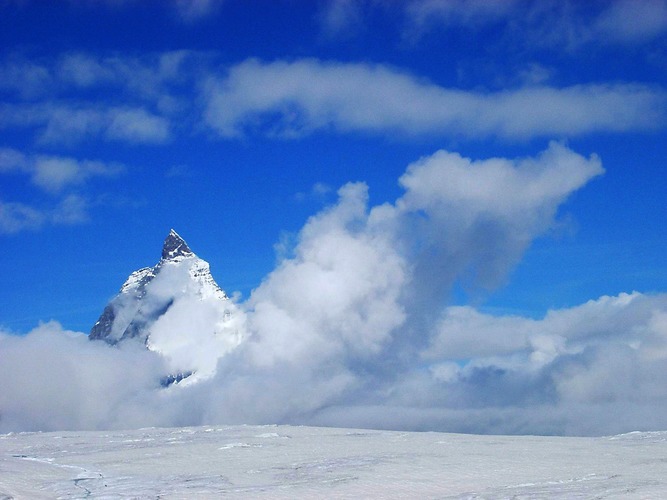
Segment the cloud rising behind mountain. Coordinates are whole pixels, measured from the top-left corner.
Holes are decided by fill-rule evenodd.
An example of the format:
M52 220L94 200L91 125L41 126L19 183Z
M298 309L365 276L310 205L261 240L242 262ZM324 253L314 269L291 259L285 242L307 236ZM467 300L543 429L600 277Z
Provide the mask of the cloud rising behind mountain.
M26 336L0 334L0 431L21 430L90 429L218 423L291 423L359 427L501 433L598 434L667 427L667 391L660 382L667 373L667 296L636 293L597 298L574 308L550 311L541 319L487 314L473 307L449 304L449 294L456 284L491 290L502 284L534 240L548 233L557 221L559 208L573 193L604 172L600 160L594 155L587 158L556 142L533 158L475 160L442 150L409 165L398 181L405 192L392 203L369 206L367 185L353 182L340 188L337 202L307 220L290 252L239 307L245 342L219 359L216 376L188 386L159 386L166 369L160 356L132 343L112 347L75 332L64 331L56 321L42 324ZM172 313L174 327L186 336L191 312L184 306Z

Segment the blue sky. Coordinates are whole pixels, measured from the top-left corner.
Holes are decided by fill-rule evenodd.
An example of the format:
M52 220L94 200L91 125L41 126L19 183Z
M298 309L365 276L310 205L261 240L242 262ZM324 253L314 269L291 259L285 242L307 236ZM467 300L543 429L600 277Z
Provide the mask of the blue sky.
M174 226L207 261L224 288L247 296L276 265L275 244L299 230L308 217L335 200L335 191L348 180L368 183L372 205L394 201L402 192L396 181L409 163L443 148L474 159L533 156L552 140L561 141L582 155L598 154L606 171L561 206L558 226L534 242L514 271L490 291L462 285L443 299L540 316L549 308L575 305L590 298L627 291L663 292L667 271L663 258L667 232L664 199L667 8L664 2L434 2L426 1L242 2L229 0L182 2L1 2L0 123L3 156L0 166L0 236L4 250L0 323L10 330L25 333L41 321L57 319L69 328L86 331L130 271L155 262L165 233Z

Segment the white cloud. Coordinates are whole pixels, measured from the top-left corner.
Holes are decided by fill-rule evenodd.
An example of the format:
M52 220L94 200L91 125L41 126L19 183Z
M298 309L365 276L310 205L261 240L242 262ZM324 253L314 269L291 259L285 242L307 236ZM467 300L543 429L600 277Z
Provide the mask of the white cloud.
M108 107L69 105L46 102L37 104L5 104L0 107L0 128L7 127L36 128L38 143L54 145L75 143L85 140L99 138L109 141L136 143L161 144L171 139L171 126L168 119L150 112L142 108L122 107Z
M173 0L174 5L180 17L184 22L189 23L195 22L211 15L217 11L222 3L222 0Z
M124 171L124 167L119 164L88 160L80 160L70 157L38 155L27 155L17 150L3 147L0 151L0 173L19 172L28 174L33 184L44 191L56 194L60 193L68 187L81 185L95 177L115 177Z
M356 424L381 426L394 406L412 404L418 415L395 425L418 428L421 421L433 428L438 425L414 400L404 402L402 394L422 392L424 401L434 400L444 413L436 381L457 381L455 369L448 359L433 358L433 376L406 390L404 383L419 374L425 363L424 352L439 328L438 314L444 305L449 287L476 267L485 285L496 284L509 272L531 240L544 233L554 221L556 210L569 194L602 172L597 158L586 159L555 143L545 152L536 158L519 160L496 159L475 161L442 151L411 165L400 181L407 192L394 203L369 208L364 184L345 185L335 206L311 218L298 236L293 258L285 259L253 293L247 304L249 340L229 359L222 359L218 379L219 397L206 415L218 421L282 421L356 425L340 415L360 402L375 402L384 407L367 420L356 420ZM544 363L559 350L558 341L535 336L536 362Z
M88 222L90 218L88 211L88 202L82 196L71 194L60 200L45 207L25 204L20 202L5 202L0 199L0 234L11 234L28 230L37 230L46 224L63 225L73 225Z
M298 137L322 130L329 131L479 139L493 137L512 140L549 136L567 137L602 131L620 132L658 128L665 122L666 93L663 89L640 84L624 83L573 85L561 88L545 85L549 71L534 64L530 72L518 76L523 86L511 90L491 92L443 87L392 67L362 63L338 63L307 59L266 63L253 59L234 65L222 76L213 70L211 56L185 51L173 51L141 57L100 57L82 53L66 54L44 65L45 79L32 77L34 62L11 63L20 80L41 81L43 88L32 91L32 100L13 95L0 104L0 127L34 129L36 141L50 145L96 139L119 142L161 144L170 140L181 125L201 120L223 137L231 138L254 132L280 137ZM193 109L202 112L203 116L187 116Z
M587 159L556 143L551 143L548 149L536 157L513 160L498 158L474 161L442 150L410 165L399 181L407 192L397 201L394 209L384 206L375 208L370 216L381 225L389 223L395 224L399 243L410 242L416 283L425 297L436 297L451 286L455 280L464 277L477 286L492 288L502 283L503 279L519 260L530 243L553 226L558 206L573 192L604 171L596 156Z
M498 137L515 140L548 135L571 136L600 131L622 131L653 128L664 122L666 96L662 90L635 84L579 85L562 88L532 86L510 91L487 93L444 88L383 65L327 63L312 59L294 61L266 63L255 60L248 60L231 68L225 78L210 78L204 94L207 103L204 115L205 121L223 137L239 137L252 130L282 137L298 137L315 131L332 129L344 132L396 133L410 135L447 135L471 138Z
M43 213L35 208L22 203L12 202L4 202L0 199L0 233L7 234L16 233L25 230L35 229L39 227L43 224L45 218Z
M52 144L71 143L90 138L135 143L161 144L169 140L172 134L172 117L187 112L188 106L184 103L190 100L193 82L199 72L196 65L190 63L198 58L197 54L182 50L149 55L142 57L96 56L80 52L67 53L38 65L32 61L16 57L4 59L0 68L0 88L7 91L0 106L0 127L15 127L34 128L38 142ZM189 64L187 72L183 68Z
M33 98L41 96L47 92L53 81L53 76L49 68L43 65L16 56L7 58L0 63L0 90L16 92L22 98Z
M543 319L538 320L516 316L495 316L482 313L469 306L458 306L445 309L437 327L437 334L432 340L431 346L422 353L426 359L467 359L477 357L507 356L512 353L527 350L538 352L543 349L554 349L553 342L565 341L576 350L580 350L580 345L622 340L629 345L643 335L636 330L636 325L642 324L649 325L653 317L653 310L662 303L637 292L612 297L605 296L570 309L549 311Z
M667 426L667 390L661 382L667 374L667 296L635 293L601 298L572 308L548 312L543 319L489 315L467 306L447 307L447 290L474 270L483 285L497 285L519 259L526 246L553 225L560 205L574 192L603 171L596 156L587 159L558 144L553 144L535 158L471 160L443 150L410 165L400 181L406 192L395 202L369 208L366 185L358 183L342 187L336 204L311 217L298 236L290 258L285 258L243 305L245 341L218 360L216 376L190 385L159 388L159 379L179 364L192 362L190 350L168 367L141 346L125 345L125 352L65 331L51 323L24 337L0 336L0 378L7 386L0 394L0 431L23 429L94 428L212 423L298 423L476 432L601 434ZM161 323L158 336L179 343L178 332L205 321L208 313L199 316L194 324L187 319L192 303L181 302L173 325ZM197 358L211 370L215 363L204 345Z
M127 109L117 108L110 111L108 118L110 121L106 130L106 136L111 139L117 139L132 142L138 142L161 143L167 141L170 136L170 129L169 122L164 118L150 113L143 109Z
M359 0L331 0L323 6L319 18L323 33L328 38L346 38L356 33L362 28L363 22L363 2Z
M294 258L283 261L279 266L252 295L249 306L253 312L250 318L250 327L259 333L255 340L257 348L251 351L255 363L261 366L270 365L277 361L308 363L311 367L320 363L322 357L339 356L346 351L362 356L377 354L388 339L392 331L404 322L405 314L398 297L406 279L406 263L395 251L386 235L371 232L367 227L367 192L363 184L350 184L341 189L339 202L336 206L312 218L301 232Z
M89 342L87 336L73 332L65 331L55 321L41 325L26 336L21 337L0 334L0 377L3 381L3 389L0 393L0 426L5 428L56 429L102 428L123 425L116 418L126 419L130 425L148 422L147 405L160 397L153 392L159 384L153 376L160 369L161 363L156 355L138 346L127 345L123 350L111 348L103 343ZM153 424L160 425L160 416L156 415Z
M118 69L117 64L109 64L109 61L102 61L89 55L81 53L70 53L61 57L59 62L56 67L56 74L61 81L66 84L72 84L77 87L84 88L91 87L106 83L116 83L120 76ZM117 62L118 60L112 58L111 62Z
M11 148L0 148L0 173L17 172L28 170L27 160L24 154L21 152Z
M21 174L29 178L31 184L40 190L49 194L52 201L40 205L36 202L9 202L0 200L0 233L6 234L38 229L46 224L65 225L79 224L89 220L89 204L84 195L70 192L74 187L81 191L89 181L96 178L111 178L121 174L125 169L123 165L89 160L80 160L70 157L27 154L11 148L0 148L0 175Z
M406 26L406 37L416 40L438 26L447 28L464 27L474 29L495 25L501 27L501 33L510 36L515 43L520 43L530 50L532 46L580 50L591 44L633 44L649 42L667 33L667 2L663 0L612 0L595 4L550 0L545 1L497 0L415 0L405 4Z
M515 14L520 2L516 0L417 0L405 3L405 10L410 24L409 28L413 36L418 35L431 28L434 24L455 25L470 25L475 26L489 24L505 20L511 15Z
M79 161L73 158L44 156L39 155L35 159L32 168L32 181L35 185L44 190L49 192L58 193L67 187L74 185L80 185L92 177L97 176L113 176L118 174L123 168L117 165L107 165L98 161Z
M65 94L72 88L83 89L101 88L114 95L120 89L125 102L128 97L157 103L166 98L175 90L172 85L188 81L189 75L184 70L190 62L200 62L201 55L188 50L177 50L145 55L141 57L122 56L102 56L79 52L67 53L52 62L52 73L59 86L58 90Z
M60 225L71 225L83 223L89 221L90 219L88 212L88 204L85 198L78 195L70 194L60 201L52 211L50 215L50 219L52 223Z
M594 28L599 37L617 43L639 43L647 41L667 33L667 1L663 0L618 0L609 4L608 8L603 11L596 20Z

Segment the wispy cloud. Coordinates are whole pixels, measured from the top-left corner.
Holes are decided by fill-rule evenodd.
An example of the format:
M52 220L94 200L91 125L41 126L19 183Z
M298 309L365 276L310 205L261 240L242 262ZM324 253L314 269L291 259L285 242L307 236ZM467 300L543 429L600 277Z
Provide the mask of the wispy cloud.
M22 203L12 202L4 202L0 200L0 233L9 234L16 233L25 230L30 230L40 228L45 221L45 216L40 210Z
M477 26L490 24L505 20L516 12L524 2L517 0L449 0L445 1L437 0L414 0L405 4L405 12L410 24L410 29L418 33L422 33L436 25L454 26L458 25L471 26Z
M169 140L171 136L171 127L168 119L154 114L142 108L123 107L96 105L67 104L54 102L35 104L8 104L0 105L0 128L35 128L38 143L56 145L76 143L85 140L98 139L131 143L147 143L160 144Z
M161 7L179 23L192 24L205 19L217 13L224 0L165 0L164 2L160 2L156 5ZM137 0L69 0L74 7L89 7L98 8L102 6L118 11L130 8L141 2ZM20 0L23 1L31 1L29 0Z
M640 43L667 34L667 0L645 0L641 1L625 0L618 0L609 4L607 8L600 13L593 26L594 34L599 38L616 43Z
M325 37L331 39L347 38L357 33L363 26L363 10L364 2L352 0L331 0L322 6L319 16L319 20Z
M33 201L29 203L16 201L11 202L0 200L0 233L14 233L26 230L34 230L48 224L63 225L79 224L89 220L89 203L84 195L80 193L87 183L96 178L113 178L124 172L126 168L119 164L88 160L78 160L71 157L28 154L9 148L0 148L0 175L17 175L27 177L33 187L49 195L50 199L40 205Z
M528 50L533 46L572 50L580 50L592 44L635 44L649 42L667 33L667 2L663 0L613 0L596 3L547 0L541 1L510 0L506 1L454 0L414 0L405 4L405 12L407 21L405 36L415 40L438 28L461 28L477 29L495 26L515 43Z
M231 68L226 77L210 79L205 92L206 103L205 121L223 137L239 137L248 132L258 132L283 137L298 137L320 130L336 130L342 132L396 133L407 135L457 136L469 138L499 137L514 140L542 136L571 136L602 131L622 131L653 128L664 122L667 96L662 89L635 84L588 84L559 88L544 86L530 86L514 90L487 93L442 87L389 67L380 65L328 63L313 59L285 62L265 63L252 59Z
M0 234L11 234L23 231L36 230L48 224L57 225L71 225L83 223L90 220L87 201L82 196L71 194L54 203L49 203L46 207L30 205L19 202L5 202L0 199Z
M173 0L173 4L181 20L187 23L193 23L203 19L215 13L219 9L223 2L223 0Z
M125 170L123 166L118 164L87 160L79 160L69 157L38 155L27 155L17 150L9 148L0 148L0 173L10 173L15 172L28 174L33 185L49 193L58 194L68 187L81 185L95 177L110 177L117 176Z
M134 144L138 143L163 144L173 137L173 117L188 108L182 101L192 101L193 80L198 73L194 70L184 76L183 67L191 62L195 55L186 51L173 51L144 57L96 56L84 53L68 53L52 59L37 62L18 56L7 57L0 65L0 92L4 93L0 109L0 128L34 128L37 141L51 145L68 144L89 139L99 139Z
M255 133L284 138L297 138L319 131L476 139L497 138L514 141L540 137L569 137L598 132L619 132L656 129L666 123L667 94L663 88L635 83L586 83L561 87L547 85L548 69L533 65L531 71L520 75L519 86L508 90L487 91L445 87L393 67L379 64L326 62L315 59L263 62L252 58L220 72L208 57L183 50L142 57L102 57L79 53L64 55L48 63L37 63L14 57L4 61L4 71L17 77L1 80L6 96L0 104L0 128L33 130L36 144L54 146L96 140L135 144L163 144L177 138L188 127L195 133L208 126L222 138L236 138Z

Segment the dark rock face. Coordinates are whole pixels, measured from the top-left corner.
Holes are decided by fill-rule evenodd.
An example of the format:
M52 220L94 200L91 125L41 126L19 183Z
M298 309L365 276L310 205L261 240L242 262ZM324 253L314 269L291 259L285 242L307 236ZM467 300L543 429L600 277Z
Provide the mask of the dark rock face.
M108 336L110 332L115 319L114 307L109 303L104 309L102 314L91 330L89 335L89 339L94 340L103 339ZM109 342L114 344L117 342Z
M162 251L162 260L168 260L180 257L190 256L194 255L184 240L172 229L165 240Z

